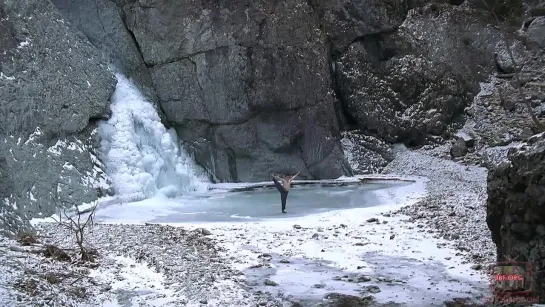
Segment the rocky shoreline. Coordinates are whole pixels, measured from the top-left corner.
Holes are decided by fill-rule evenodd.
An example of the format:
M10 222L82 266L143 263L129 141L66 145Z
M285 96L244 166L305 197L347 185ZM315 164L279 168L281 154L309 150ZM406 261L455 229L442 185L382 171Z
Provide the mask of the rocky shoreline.
M425 151L409 151L405 149L403 153L398 154L396 158L384 171L404 175L416 175L426 177L430 179L427 185L428 195L416 204L398 210L393 214L404 214L411 217L410 221L414 223L416 227L424 229L437 237L451 241L453 246L462 254L466 256L468 262L474 263L477 271L494 262L496 258L495 247L491 239L490 231L486 224L486 188L487 170L482 167L465 165L455 162L431 156Z

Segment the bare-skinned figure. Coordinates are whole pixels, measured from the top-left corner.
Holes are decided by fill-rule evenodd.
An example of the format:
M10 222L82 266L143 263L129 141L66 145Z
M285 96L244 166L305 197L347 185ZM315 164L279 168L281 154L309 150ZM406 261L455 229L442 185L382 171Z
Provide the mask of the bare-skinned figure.
M284 178L281 178L273 174L272 176L275 187L277 188L281 195L282 211L282 213L286 213L286 202L289 191L291 187L291 183L300 173L299 171L298 173L292 176L284 176Z

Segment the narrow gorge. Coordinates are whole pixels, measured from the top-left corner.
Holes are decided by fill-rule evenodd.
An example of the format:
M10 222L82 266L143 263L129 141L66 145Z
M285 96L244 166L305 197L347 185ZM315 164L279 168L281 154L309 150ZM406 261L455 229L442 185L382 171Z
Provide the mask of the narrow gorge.
M434 1L394 0L381 1L317 0L237 1L233 2L146 0L0 0L0 236L11 239L36 230L30 221L47 218L63 210L107 199L112 203L130 203L161 196L174 198L197 192L205 195L213 184L269 182L272 174L299 174L301 180L319 180L395 172L408 176L428 176L435 165L406 160L409 155L423 155L451 163L460 186L474 179L465 179L474 167L488 174L485 195L469 206L485 215L466 225L496 245L496 251L483 251L471 261L512 260L534 263L535 295L545 299L545 250L544 171L543 119L545 115L545 2L538 0L505 1L499 0ZM457 215L434 198L432 208L422 207L425 212L403 212L416 220L423 216L438 224L433 207L453 221ZM456 238L441 232L442 239L472 241L469 228ZM400 147L407 147L410 153L400 159Z

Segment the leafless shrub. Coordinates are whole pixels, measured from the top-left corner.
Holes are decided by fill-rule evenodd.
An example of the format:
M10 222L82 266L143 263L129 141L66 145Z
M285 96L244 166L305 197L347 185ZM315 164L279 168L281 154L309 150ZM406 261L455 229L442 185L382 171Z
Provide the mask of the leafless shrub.
M81 211L76 207L76 215L70 215L64 210L60 211L59 218L55 220L58 224L69 231L74 237L78 247L81 261L86 262L93 262L97 254L96 250L85 247L85 236L89 229L93 226L95 211L97 207L97 203L95 203L90 210ZM87 213L88 213L87 218L82 216Z

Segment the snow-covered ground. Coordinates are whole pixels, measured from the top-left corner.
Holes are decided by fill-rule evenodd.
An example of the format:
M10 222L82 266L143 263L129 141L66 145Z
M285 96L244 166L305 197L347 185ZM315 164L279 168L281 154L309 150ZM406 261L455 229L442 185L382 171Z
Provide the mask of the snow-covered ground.
M95 284L95 301L89 301L88 305L101 301L103 306L174 306L181 303L198 306L204 299L209 306L242 306L260 303L270 306L281 306L295 301L313 307L331 292L360 296L371 295L378 306L391 302L404 303L408 306L442 306L443 302L458 297L470 297L480 302L488 296L488 275L472 268L471 253L456 249L456 238L439 238L440 230L429 228L426 222L434 222L433 215L416 219L402 210L422 205L425 211L433 211L424 206L431 196L453 202L458 210L464 210L463 206L482 206L484 199L479 195L485 173L482 168L459 166L455 163L416 152L400 150L390 169L403 168L402 176L381 175L380 179L399 178L409 180L401 184L391 184L367 191L378 205L293 216L289 209L297 206L297 196L290 195L287 214L258 220L227 222L211 222L207 220L170 224L167 217L174 218L178 212L170 211L173 203L182 199L169 199L162 196L128 204L110 204L97 212L97 224L88 236L89 243L101 253L100 266L90 270L87 284ZM66 232L52 224L43 222L36 225L49 242L60 242L66 246L74 245L66 237ZM164 224L175 227L134 225L155 220L163 216ZM223 198L213 198L219 194L237 193L210 191L210 198L221 202ZM279 195L270 209L278 212ZM264 194L255 193L255 207ZM479 223L479 212L468 226ZM179 238L179 242L172 242L167 238ZM446 184L451 187L439 188Z
M98 265L91 266L61 262L43 257L43 244L54 244L66 249L74 261L78 256L69 232L47 219L33 221L42 236L38 244L20 248L16 242L5 240L1 242L5 248L0 250L0 289L8 288L10 293L0 290L0 298L14 306L50 303L65 306L239 306L291 306L291 302L313 306L335 293L372 297L376 307L392 302L415 306L442 306L444 301L466 296L480 302L488 296L488 276L478 269L494 259L494 251L485 222L486 170L480 167L466 166L430 155L424 151L397 150L395 159L386 169L389 174L374 176L380 184L364 185L360 188L294 187L288 198L288 214L280 214L280 198L275 190L231 192L234 188L255 187L265 184L210 184L181 147L175 133L164 128L152 104L146 101L130 81L119 75L117 89L112 102L112 118L99 129L103 140L104 163L118 196L103 199L96 214L95 225L86 237L87 243L99 252ZM357 182L360 178L340 178L346 183ZM398 184L386 184L389 179L401 179Z
M381 292L373 294L378 303L394 302L407 304L411 306L442 306L443 301L458 297L482 297L488 294L488 277L471 269L472 263L466 263L457 250L447 247L447 242L433 237L426 227L415 227L407 223L408 216L388 214L393 210L415 204L425 196L426 179L416 177L416 182L410 185L389 188L373 192L381 197L382 206L343 210L294 218L287 217L279 220L227 225L199 223L193 227L206 227L226 250L225 256L233 259L232 265L248 274L251 286L256 290L270 291L287 300L321 301L325 294L335 292L354 294L376 291L378 286ZM265 279L273 281L277 286L264 286ZM353 275L356 282L347 280ZM357 282L358 278L365 281Z

